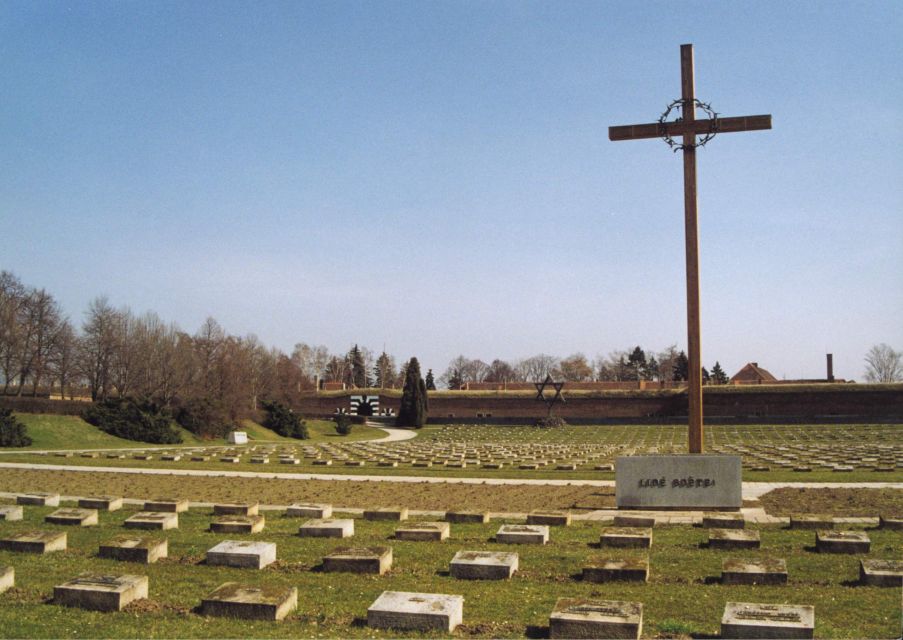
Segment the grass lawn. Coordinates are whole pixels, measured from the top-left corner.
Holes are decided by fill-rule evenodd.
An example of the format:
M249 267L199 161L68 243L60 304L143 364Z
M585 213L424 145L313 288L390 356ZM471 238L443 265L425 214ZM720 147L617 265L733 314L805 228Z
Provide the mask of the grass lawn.
M426 633L376 632L365 626L366 609L384 589L464 595L464 622L454 637L542 637L547 633L548 615L558 597L591 597L644 603L644 638L667 637L675 631L709 637L718 634L721 615L726 601L815 604L817 638L894 638L900 634L899 589L856 586L859 558L899 558L903 533L871 530L872 550L866 557L813 553L814 532L763 526L761 551L725 552L705 548L706 531L688 526L658 527L649 556L651 571L649 583L585 583L579 577L583 566L593 557L634 557L637 551L600 549L597 544L603 525L582 522L568 528L553 528L547 547L497 545L492 538L501 522L452 526L452 538L444 542L401 542L391 537L397 523L357 520L355 538L344 540L298 538L296 533L301 520L266 511L267 529L254 536L209 534L210 510L199 509L180 515L180 529L155 534L169 540L169 559L149 566L98 559L99 543L125 531L120 525L132 510L100 514L101 526L82 529L45 524L42 519L52 508L26 507L23 522L0 522L0 535L35 529L68 531L69 550L44 556L0 551L0 564L16 567L16 587L0 596L0 628L4 637L423 637ZM202 617L194 611L203 596L227 580L252 585L299 587L299 608L280 624ZM97 613L59 607L49 602L53 587L84 572L147 574L150 579L150 598L120 613ZM463 581L448 576L448 564L456 550L511 550L520 554L520 572L507 581ZM205 566L204 552L223 539L252 539L277 543L279 562L261 571ZM717 580L724 557L785 557L791 581L785 586L723 586ZM320 561L332 548L348 546L392 546L395 558L391 573L381 576L321 572Z

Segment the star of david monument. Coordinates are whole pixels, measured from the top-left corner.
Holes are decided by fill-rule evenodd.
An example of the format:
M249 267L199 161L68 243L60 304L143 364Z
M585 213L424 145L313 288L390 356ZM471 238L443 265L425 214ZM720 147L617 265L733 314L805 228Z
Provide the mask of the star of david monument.
M609 127L609 140L616 141L663 138L674 151L681 151L683 158L687 296L688 374L688 455L656 455L621 457L616 460L616 499L618 508L688 508L739 509L742 504L741 489L741 457L703 454L703 408L699 289L696 152L718 134L771 129L771 115L720 117L710 106L695 97L693 48L691 44L681 45L681 98L672 102L656 123ZM697 119L697 109L703 111L706 117ZM675 119L668 119L674 113Z

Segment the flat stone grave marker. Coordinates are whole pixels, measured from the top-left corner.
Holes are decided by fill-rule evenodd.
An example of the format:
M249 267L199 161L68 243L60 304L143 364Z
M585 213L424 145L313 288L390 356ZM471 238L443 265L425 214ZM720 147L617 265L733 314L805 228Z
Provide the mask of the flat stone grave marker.
M870 550L870 540L868 534L863 531L816 531L816 547L819 553L845 553L849 554L868 553Z
M2 505L0 508L0 520L11 521L19 521L23 519L23 510L22 506L8 505Z
M721 622L721 637L725 639L772 638L791 638L812 639L814 632L814 607L805 605L744 603L727 601Z
M213 509L214 515L232 515L249 516L258 515L259 511L259 503L226 503L214 504Z
M98 555L102 558L147 564L153 563L160 559L168 557L168 540L144 536L134 535L119 535L100 545Z
M641 559L598 559L583 567L582 576L583 581L597 583L617 581L648 582L649 564L648 559Z
M298 592L296 587L287 588L272 586L252 586L240 584L236 582L228 582L221 585L201 600L201 614L207 616L240 618L238 619L279 621L283 619L298 606Z
M831 529L834 527L834 519L831 515L811 514L799 514L790 516L790 529L810 530Z
M180 461L182 457L181 455L177 454L166 454L160 457L164 461Z
M488 511L447 511L444 517L445 521L451 523L488 523L490 519L490 515Z
M0 566L0 595L15 585L15 571L13 567L5 566Z
M384 520L391 521L403 521L408 519L408 509L405 507L384 507L370 510L364 510L363 515L366 520L373 521L380 521Z
M200 455L195 455L197 456L193 456L189 459L193 462L205 462L209 461L209 457L208 456Z
M899 587L903 586L903 561L897 560L864 559L860 561L860 583L865 585L887 587Z
M148 577L140 575L108 575L86 574L54 587L53 600L55 604L97 611L121 611L129 602L148 597Z
M279 464L283 464L298 465L300 464L300 460L296 458L282 458L279 460Z
M179 525L178 514L174 512L156 512L142 511L131 516L124 521L123 526L127 528L137 529L162 530L176 529Z
M343 538L354 536L354 519L335 519L327 518L325 519L312 519L302 524L299 529L299 535L302 537L320 537Z
M119 453L111 453L104 456L108 459L125 459L125 454Z
M437 631L450 633L463 621L463 596L457 595L385 591L369 607L367 613L368 627L382 629L396 629L422 631Z
M786 562L784 559L744 559L728 558L723 560L721 580L722 584L742 584L746 585L757 584L767 585L786 584L788 577Z
M455 578L462 579L478 579L489 580L508 579L518 570L519 558L518 553L508 552L482 551L458 551L450 562L450 575Z
M642 631L643 603L577 598L559 598L550 616L549 627L550 637L554 639L559 638L575 639L580 638L601 638L638 639Z
M903 530L903 515L885 515L883 514L879 516L879 528L883 529L898 530Z
M496 542L512 544L546 544L549 540L549 529L548 525L521 525L507 524L501 526L496 533Z
M251 464L269 464L271 459L267 456L253 456L249 459Z
M98 511L94 509L68 508L61 508L45 516L45 521L52 524L78 526L96 526L98 523Z
M745 529L745 519L742 514L724 513L707 513L703 515L702 526L706 528L731 529Z
M268 542L244 541L233 541L227 540L219 543L206 552L206 561L208 565L261 569L270 564L276 560L276 544Z
M154 456L150 454L136 454L131 457L135 460L145 461L149 461L154 459Z
M571 513L564 511L533 511L527 515L527 525L569 526L571 522Z
M166 512L179 513L188 511L189 507L189 501L185 499L169 498L159 498L147 501L144 503L144 510L151 512Z
M265 517L260 515L240 516L242 515L233 515L218 517L210 523L210 531L216 533L244 533L248 534L257 533L263 530L265 526Z
M78 499L78 507L85 509L91 509L110 512L116 511L122 509L123 501L122 497L106 496L97 496L95 497L86 497Z
M238 456L221 456L218 460L222 463L229 463L236 464L240 462L241 458Z
M652 544L653 533L651 528L619 527L611 527L603 529L600 539L600 545L604 547L633 548L650 548Z
M60 493L36 492L32 493L18 494L16 498L17 504L22 505L53 506L59 506L60 498Z
M43 554L67 549L67 534L63 532L49 532L33 531L14 534L0 541L0 549L12 551Z
M341 547L335 549L323 558L322 566L324 571L331 572L372 573L381 575L391 568L393 557L392 547Z
M755 549L760 548L760 533L756 530L734 529L709 529L708 547L712 549L728 550L743 549Z
M296 503L287 508L286 516L291 517L304 517L322 519L332 518L333 510L333 506L330 504L308 503Z
M440 541L448 538L450 533L450 526L449 522L413 522L396 529L394 535L397 540L416 541Z
M613 524L615 527L652 528L655 526L655 516L629 515L615 515L614 518Z

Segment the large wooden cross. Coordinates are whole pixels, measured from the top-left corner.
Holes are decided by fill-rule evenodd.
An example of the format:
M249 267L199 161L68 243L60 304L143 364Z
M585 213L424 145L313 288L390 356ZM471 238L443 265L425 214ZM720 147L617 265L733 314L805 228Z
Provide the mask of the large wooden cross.
M688 343L689 447L690 453L703 453L703 419L699 287L696 158L697 136L705 136L709 134L771 129L771 115L761 115L740 117L696 119L696 107L693 52L692 44L681 45L681 118L676 121L609 127L609 139L615 141L663 137L677 138L682 136L683 143L680 147L683 153L686 258Z

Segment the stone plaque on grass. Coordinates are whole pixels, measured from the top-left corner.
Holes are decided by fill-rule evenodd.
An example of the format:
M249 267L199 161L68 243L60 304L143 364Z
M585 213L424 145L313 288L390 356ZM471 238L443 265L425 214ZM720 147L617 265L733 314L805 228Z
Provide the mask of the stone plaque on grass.
M132 601L148 597L148 577L139 575L120 575L114 576L87 574L60 585L54 587L53 600L55 604L97 611L119 611Z
M333 572L370 573L381 575L390 569L393 561L393 553L391 547L341 547L335 549L322 559L323 571Z
M554 639L561 638L574 639L595 638L638 639L642 632L643 605L639 603L579 598L559 598L550 616L549 625L550 637Z
M265 517L260 515L240 516L242 515L232 515L216 518L210 525L210 531L216 533L244 533L246 534L257 533L263 530L265 526Z
M709 529L708 547L712 549L726 550L745 549L758 549L760 546L760 534L758 530L735 529Z
M214 515L234 515L247 516L258 515L259 511L259 502L252 503L226 503L214 504L213 511Z
M831 515L811 514L799 514L790 516L790 529L811 530L832 529L834 526L834 519Z
M111 512L121 509L124 501L121 497L107 496L97 496L95 497L87 497L78 499L78 505L80 508Z
M487 523L490 519L490 515L488 511L447 511L444 517L445 521L451 523Z
M571 522L571 513L564 511L533 511L527 515L527 525L569 526Z
M703 515L702 526L705 528L731 529L745 529L745 520L742 514L726 513L707 513Z
M809 639L813 638L814 628L814 607L805 605L726 602L721 624L721 637L725 639L776 638Z
M98 524L98 513L96 509L63 508L55 511L45 517L45 521L52 524L78 526L94 526Z
M652 509L656 508L679 509L738 509L742 506L741 483L741 456L688 454L684 455L648 455L619 457L616 461L616 504L619 509Z
M174 512L153 512L146 511L136 513L125 520L123 526L127 528L137 529L158 530L163 530L176 529L179 525L178 514Z
M286 516L291 517L303 517L321 519L331 518L333 512L333 508L331 504L304 503L296 503L287 508Z
M0 595L15 585L15 571L13 567L5 566L0 566Z
M22 506L12 505L0 505L0 520L11 521L19 521L23 519L23 510Z
M868 534L863 531L828 531L816 531L816 547L819 553L844 553L851 554L868 553L870 549L870 540Z
M599 559L584 567L582 571L582 579L587 582L594 582L598 583L618 581L647 582L649 573L649 564L647 559Z
M509 524L500 526L496 534L496 542L511 544L546 544L549 540L549 527L546 525L517 525Z
M299 527L299 535L302 537L319 537L342 538L350 537L354 535L354 519L327 519L313 519L306 522Z
M450 573L452 577L460 579L475 579L494 580L510 578L518 568L519 558L518 553L508 552L482 551L458 551L450 562Z
M651 528L617 527L610 527L603 530L600 539L600 545L604 547L633 548L651 548L653 533Z
M40 492L34 492L32 493L20 494L16 496L17 504L22 505L53 506L59 506L60 498L60 494L56 493Z
M370 510L364 510L363 515L366 520L375 521L403 521L408 519L408 509L405 507L384 507Z
M786 584L788 577L786 562L784 559L743 559L729 558L722 561L721 584L758 584L767 585Z
M159 498L147 501L144 503L144 510L151 512L168 512L177 513L186 512L189 507L189 501L185 499L167 498Z
M256 586L245 585L234 582L227 582L220 586L204 598L201 603L201 614L206 616L225 617L253 620L265 620L276 621L281 620L297 607L298 592L296 587Z
M879 516L879 528L883 529L898 530L903 530L903 515L896 514L892 515L887 515L883 514Z
M887 560L871 559L871 560L860 560L860 583L865 585L887 587L903 587L903 561L899 560Z
M276 544L267 542L245 541L230 541L226 540L219 543L207 551L206 556L207 565L221 565L242 568L262 569L276 560Z
M33 531L14 534L0 540L0 549L11 551L43 554L67 549L67 534L63 532L49 532Z
M367 610L367 623L370 628L424 631L437 631L450 634L463 620L463 597L459 595L384 591Z
M450 533L450 524L447 522L414 522L400 527L395 530L395 538L399 540L414 541L440 541L448 538Z
M651 528L655 526L655 516L627 515L615 515L613 523L615 527Z
M168 540L136 535L121 535L101 544L99 550L99 557L114 560L151 564L162 558L166 558L168 554Z

